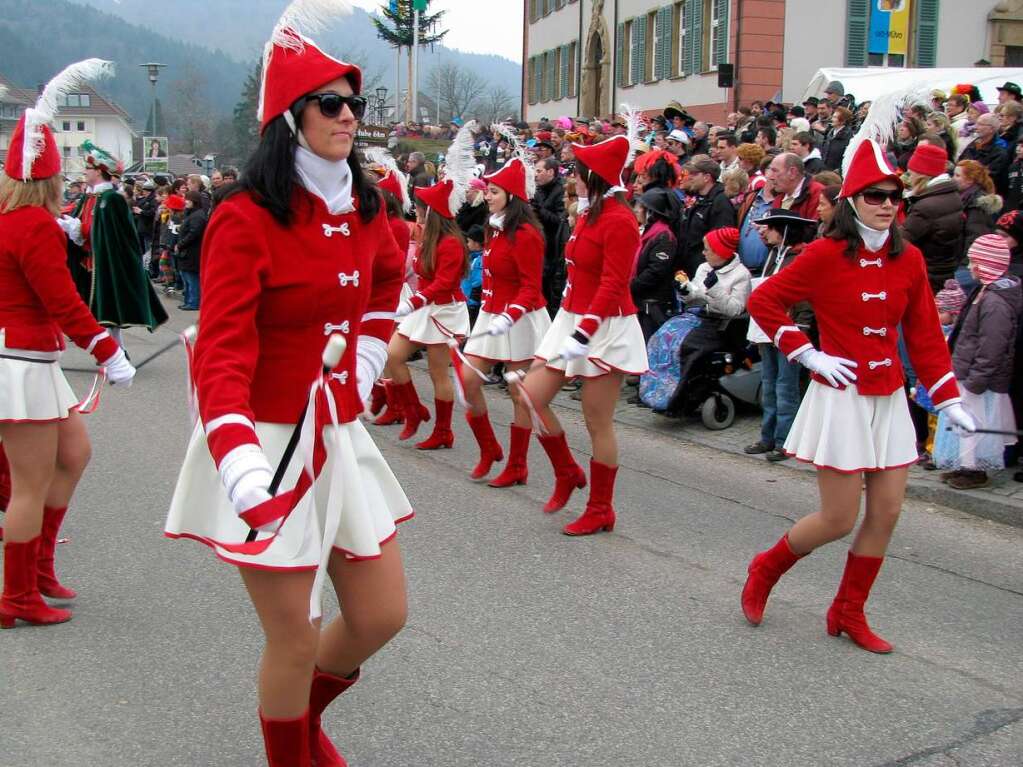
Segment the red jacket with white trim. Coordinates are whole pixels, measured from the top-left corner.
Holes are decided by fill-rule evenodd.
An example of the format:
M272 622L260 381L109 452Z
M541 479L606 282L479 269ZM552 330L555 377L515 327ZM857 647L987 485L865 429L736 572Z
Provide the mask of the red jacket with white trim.
M324 344L331 333L342 333L349 344L329 383L343 423L353 421L362 409L357 390L355 366L359 335L373 336L386 343L391 336L402 278L402 260L383 209L368 223L363 223L357 211L338 215L330 214L322 201L296 185L292 207L295 218L289 227L282 226L246 192L219 203L204 236L202 281L203 315L195 351L194 378L201 417L212 456L218 465L229 451L243 444L258 444L253 422L295 423L319 370Z
M533 226L524 223L518 227L513 239L500 229L494 229L483 255L482 310L492 314L506 313L514 322L527 313L544 308L546 304L542 291L542 279L545 247L543 238Z
M457 238L447 235L442 235L437 244L434 256L434 269L427 273L420 257L422 243L419 243L414 264L415 271L418 277L418 289L412 300L413 306L417 309L427 304L435 304L442 305L466 300L460 286L465 271L466 257L464 247Z
M101 363L113 356L119 347L106 330L100 327L78 294L67 267L67 237L51 213L38 206L25 206L0 216L0 327L4 332L4 344L7 348L39 352L57 352L65 348L64 335L69 336L76 345L88 351Z
M901 323L909 356L917 375L938 408L960 401L958 386L953 374L949 350L943 337L921 250L905 241L903 253L890 259L888 243L877 254L862 247L854 259L845 255L846 242L824 238L811 243L796 260L753 291L748 302L749 314L790 360L812 347L808 337L794 325L786 310L804 300L812 305L820 331L821 352L855 361L856 389L860 395L888 396L903 386L904 376L897 347L898 327ZM814 378L827 386L827 382L815 374Z
M405 261L411 239L411 225L401 218L388 217L388 222L400 253L402 257L402 267L404 268Z
M604 200L602 210L597 220L591 224L588 212L581 215L565 249L567 269L566 289L561 306L567 311L586 316L577 328L587 336L592 336L603 320L609 317L635 315L637 310L631 298L630 285L640 247L640 236L635 216L627 206L610 197Z

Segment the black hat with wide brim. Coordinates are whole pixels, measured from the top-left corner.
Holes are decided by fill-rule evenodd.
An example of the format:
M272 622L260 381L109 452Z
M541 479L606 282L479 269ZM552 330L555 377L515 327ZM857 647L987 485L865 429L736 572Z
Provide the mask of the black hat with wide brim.
M680 214L681 208L680 200L674 191L661 187L655 187L644 192L639 198L640 204L649 211L671 221L676 220Z
M695 123L695 118L687 112L683 106L677 101L671 101L665 108L663 112L664 117L668 120L672 120L677 116L682 118L683 122L688 123Z
M805 218L790 210L782 208L771 208L765 215L758 219L754 220L754 224L770 226L778 229L795 226L814 226L819 223L817 220Z

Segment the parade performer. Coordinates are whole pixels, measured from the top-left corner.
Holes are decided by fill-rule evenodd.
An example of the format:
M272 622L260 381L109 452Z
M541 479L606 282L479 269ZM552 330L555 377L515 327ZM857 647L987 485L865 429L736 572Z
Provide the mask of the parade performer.
M261 138L241 180L217 206L205 235L203 280L204 309L194 355L194 380L200 418L190 442L168 516L166 535L195 539L211 547L220 559L237 566L266 635L259 676L259 714L270 767L345 764L319 724L324 707L358 680L360 666L402 629L406 613L405 578L394 525L413 516L404 493L358 417L384 362L401 283L400 258L377 187L366 178L352 147L366 107L360 68L324 54L307 36L339 12L351 12L347 3L295 0L282 15L265 50L259 113ZM303 436L281 486L290 489L271 499L272 476L305 402ZM310 389L328 335L341 334L349 341L339 364ZM320 630L320 591L328 577L337 593L342 615ZM250 528L264 533L246 542Z
M122 328L145 326L150 332L168 320L168 316L150 281L142 263L142 252L132 214L126 200L113 186L113 177L123 173L123 164L110 153L87 141L79 149L85 156L85 179L88 189L71 216L80 221L80 235L70 232L68 263L80 293L100 325L107 327L117 342L122 343Z
M401 300L396 314L401 320L389 344L388 365L401 405L405 426L398 439L405 440L415 435L421 422L430 418L429 411L421 404L406 361L417 350L425 347L430 377L434 388L436 418L432 435L415 445L417 449L428 450L453 447L454 439L451 424L455 392L448 371L450 364L448 340L465 338L469 331L469 314L459 282L468 271L468 253L464 238L455 221L455 214L463 203L474 166L472 131L477 123L471 120L459 130L446 156L446 179L431 187L415 188L417 220L424 226L415 261L415 271L419 277L418 290L411 296Z
M589 498L583 515L563 528L566 535L586 535L614 528L613 490L618 467L618 449L613 420L614 410L625 375L639 375L647 371L646 348L630 292L630 282L640 244L638 222L627 204L622 174L632 159L631 144L638 132L637 120L629 118L629 136L619 135L593 145L573 144L576 161L576 185L580 202L588 204L566 246L567 284L561 307L535 355L538 361L522 384L548 434L538 437L554 468L555 488L543 511L554 512L564 507L575 488L586 487L586 475L571 455L563 429L548 405L568 378L581 377L583 411L592 446Z
M848 535L855 527L860 507L861 485L866 487L865 516L854 537L838 592L827 614L827 632L835 637L844 632L861 648L878 653L891 653L892 645L871 631L863 611L900 514L909 467L917 461L915 434L908 408L898 346L900 328L912 365L933 402L951 424L971 432L976 426L963 407L920 250L903 238L896 222L904 185L877 142L867 137L853 145L835 215L825 237L810 244L799 257L753 292L748 305L751 316L789 361L796 360L812 371L812 380L783 447L786 453L816 466L821 509L799 520L772 548L754 556L740 602L750 624L760 624L771 588L788 569L814 549ZM818 351L788 315L789 308L802 301L810 302L818 323L821 347Z
M487 184L485 195L490 214L486 230L486 241L483 258L482 307L464 352L473 367L463 367L461 379L469 409L465 416L480 448L480 460L471 473L473 479L485 478L494 462L503 460L503 452L490 423L480 375L473 368L488 375L496 363L503 363L508 372L528 368L551 323L542 290L545 243L542 228L530 202L536 190L533 165L515 135L503 126L495 125L492 129L509 140L516 153L501 169L483 177ZM509 389L514 405L514 419L511 425L509 460L504 470L488 484L494 488L527 483L527 453L532 430L530 414L516 387Z
M58 533L77 483L89 462L90 446L77 401L58 364L66 335L104 366L110 383L130 385L135 371L114 339L98 325L79 296L65 266L67 237L56 219L64 195L61 156L48 125L57 113L60 98L90 79L112 73L112 64L95 58L69 66L45 87L35 107L25 110L12 135L3 176L0 180L0 434L11 476L5 523L3 595L0 599L0 628L12 628L17 620L43 625L70 621L71 611L49 607L41 598L72 599L77 594L60 583L54 572L54 551Z

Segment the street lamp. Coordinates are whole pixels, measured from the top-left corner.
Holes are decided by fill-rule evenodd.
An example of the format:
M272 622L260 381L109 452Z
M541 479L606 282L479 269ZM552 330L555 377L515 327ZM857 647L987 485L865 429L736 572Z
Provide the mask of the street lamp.
M384 85L376 88L375 93L377 101L377 120L379 125L384 124L384 110L388 89Z
M159 136L157 121L156 88L159 75L159 70L167 66L159 63L152 62L139 65L148 70L148 77L152 87L152 136Z

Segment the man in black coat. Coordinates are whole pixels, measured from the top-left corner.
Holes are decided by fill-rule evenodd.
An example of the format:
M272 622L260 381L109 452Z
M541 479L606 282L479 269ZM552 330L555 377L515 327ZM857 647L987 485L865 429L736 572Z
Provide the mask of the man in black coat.
M736 210L725 194L723 186L718 181L720 166L710 159L698 159L686 164L685 168L689 174L685 184L689 197L682 219L682 239L684 247L680 267L690 276L695 275L696 269L704 260L704 236L714 229L736 226Z
M1010 160L1006 150L998 144L999 117L989 113L980 115L976 122L976 139L967 146L960 155L960 160L976 160L986 167L998 193L1004 197L1007 191L1007 173Z
M533 206L542 225L545 238L545 252L542 288L549 314L553 317L559 308L565 283L566 273L563 247L566 240L567 220L564 202L564 188L559 173L559 164L556 158L548 157L536 163L536 189L532 202Z

